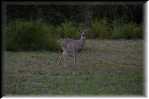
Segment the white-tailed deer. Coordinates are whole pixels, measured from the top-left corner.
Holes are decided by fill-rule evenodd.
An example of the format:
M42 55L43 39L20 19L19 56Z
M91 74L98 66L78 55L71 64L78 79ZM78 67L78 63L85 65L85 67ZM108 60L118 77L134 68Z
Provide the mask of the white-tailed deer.
M62 50L63 50L62 56L59 56L58 63L58 64L62 61L62 57L63 59L64 65L67 65L65 64L66 60L66 57L71 56L69 57L73 57L74 63L75 65L76 63L76 56L78 53L79 52L83 49L85 42L86 37L85 36L85 32L82 32L81 35L80 39L77 40L68 38L66 40L65 38L62 46Z

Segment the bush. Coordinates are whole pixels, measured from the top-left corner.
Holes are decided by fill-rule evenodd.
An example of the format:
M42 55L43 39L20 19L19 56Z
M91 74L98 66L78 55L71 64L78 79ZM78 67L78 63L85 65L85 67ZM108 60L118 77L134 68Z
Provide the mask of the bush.
M143 37L143 33L141 25L137 25L136 23L130 22L128 23L114 23L113 26L112 34L112 38L117 39L121 38L126 39L131 39L134 38L132 39L141 38Z
M59 31L60 37L65 38L69 37L70 38L78 38L80 34L80 30L79 27L75 26L72 22L68 21L70 22L66 21L63 23L59 26L58 25L56 30L57 30L58 33Z
M6 44L7 50L15 50L13 51L20 50L51 50L53 51L59 49L59 46L56 39L56 35L54 33L55 31L53 26L50 26L44 23L39 23L27 21L23 21L17 20L13 22L12 22L7 25L6 31L6 35L7 39L6 40Z
M111 38L111 28L107 21L105 20L107 19L102 19L100 20L97 19L93 20L91 24L91 28L90 33L93 33L88 35L90 35L90 37L104 39Z

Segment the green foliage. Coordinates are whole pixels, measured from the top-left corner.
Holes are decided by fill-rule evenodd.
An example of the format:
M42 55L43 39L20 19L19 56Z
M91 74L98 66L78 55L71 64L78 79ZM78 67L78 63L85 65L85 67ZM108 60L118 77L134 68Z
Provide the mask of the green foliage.
M91 38L107 39L134 39L143 38L143 29L141 25L142 24L137 24L134 22L128 22L128 21L123 19L122 17L122 19L118 19L114 20L111 22L108 21L110 20L103 18L105 19L96 19L92 21L90 30L88 34L88 37Z
M79 30L80 31L78 27L77 26L76 27L74 23L73 25L73 23L69 21L70 22L66 21L65 22L61 24L62 25L58 27L57 30L62 32L60 32L61 34L60 33L61 37L67 38L66 37L74 38L78 38L78 37L80 34Z
M102 19L100 20L96 19L92 21L91 26L91 31L89 32L93 33L89 35L92 36L94 38L101 38L99 39L110 38L111 36L111 28L106 19Z
M81 30L82 32L84 27L85 29L85 24L81 23L74 23L70 21L65 21L65 22L60 24L60 25L55 26L50 24L46 24L45 22L41 21L29 21L18 20L10 22L9 22L6 28L6 35L7 39L6 40L6 44L7 50L53 50L57 50L61 48L57 42L57 39L70 37L68 38L73 38L77 39L79 37ZM104 18L105 19L100 19L100 20L96 18L96 19L91 22L91 26L87 28L89 30L87 33L87 38L109 39L138 39L143 38L143 29L141 24L137 24L133 22L131 22L125 21L121 19L117 19L113 21L109 22L109 20Z
M117 39L121 38L125 39L129 39L134 38L132 39L141 38L143 37L143 33L141 25L139 25L135 23L131 22L127 23L115 23L117 22L113 23L112 38Z
M6 46L8 50L46 50L57 50L59 48L56 39L56 35L54 35L55 29L53 26L50 26L44 23L39 23L27 21L23 21L17 20L16 21L9 23L6 30L6 38L7 36L6 42Z

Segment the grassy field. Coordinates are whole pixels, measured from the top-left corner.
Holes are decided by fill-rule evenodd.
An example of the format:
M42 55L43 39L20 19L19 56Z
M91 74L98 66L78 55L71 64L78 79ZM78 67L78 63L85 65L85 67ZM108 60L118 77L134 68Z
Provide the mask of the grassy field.
M134 96L138 95L140 96L144 96L144 58L143 54L144 50L143 45L144 40L87 40L85 48L80 54L77 60L77 65L70 65L65 67L61 64L56 66L56 61L60 53L49 52L42 51L44 52L5 52L3 71L3 95L28 95L35 96L33 95L53 96L57 95L64 96L105 96ZM71 57L69 60L69 64L73 63L73 59Z

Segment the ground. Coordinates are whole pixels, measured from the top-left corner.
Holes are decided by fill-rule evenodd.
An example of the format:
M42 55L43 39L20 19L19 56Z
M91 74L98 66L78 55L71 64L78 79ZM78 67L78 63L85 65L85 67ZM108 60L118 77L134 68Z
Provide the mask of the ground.
M68 66L64 68L63 64L56 65L56 61L60 53L46 51L34 52L15 52L5 51L4 54L3 78L3 95L43 95L50 96L57 95L66 96L64 95L73 96L77 95L82 96L96 96L94 95L101 96L117 96L122 95L127 96L134 96L138 95L140 96L144 96L144 88L145 84L144 77L144 50L143 46L144 42L143 40L87 40L84 50L81 52L77 58L77 64L73 66L73 59L71 58L68 59Z

